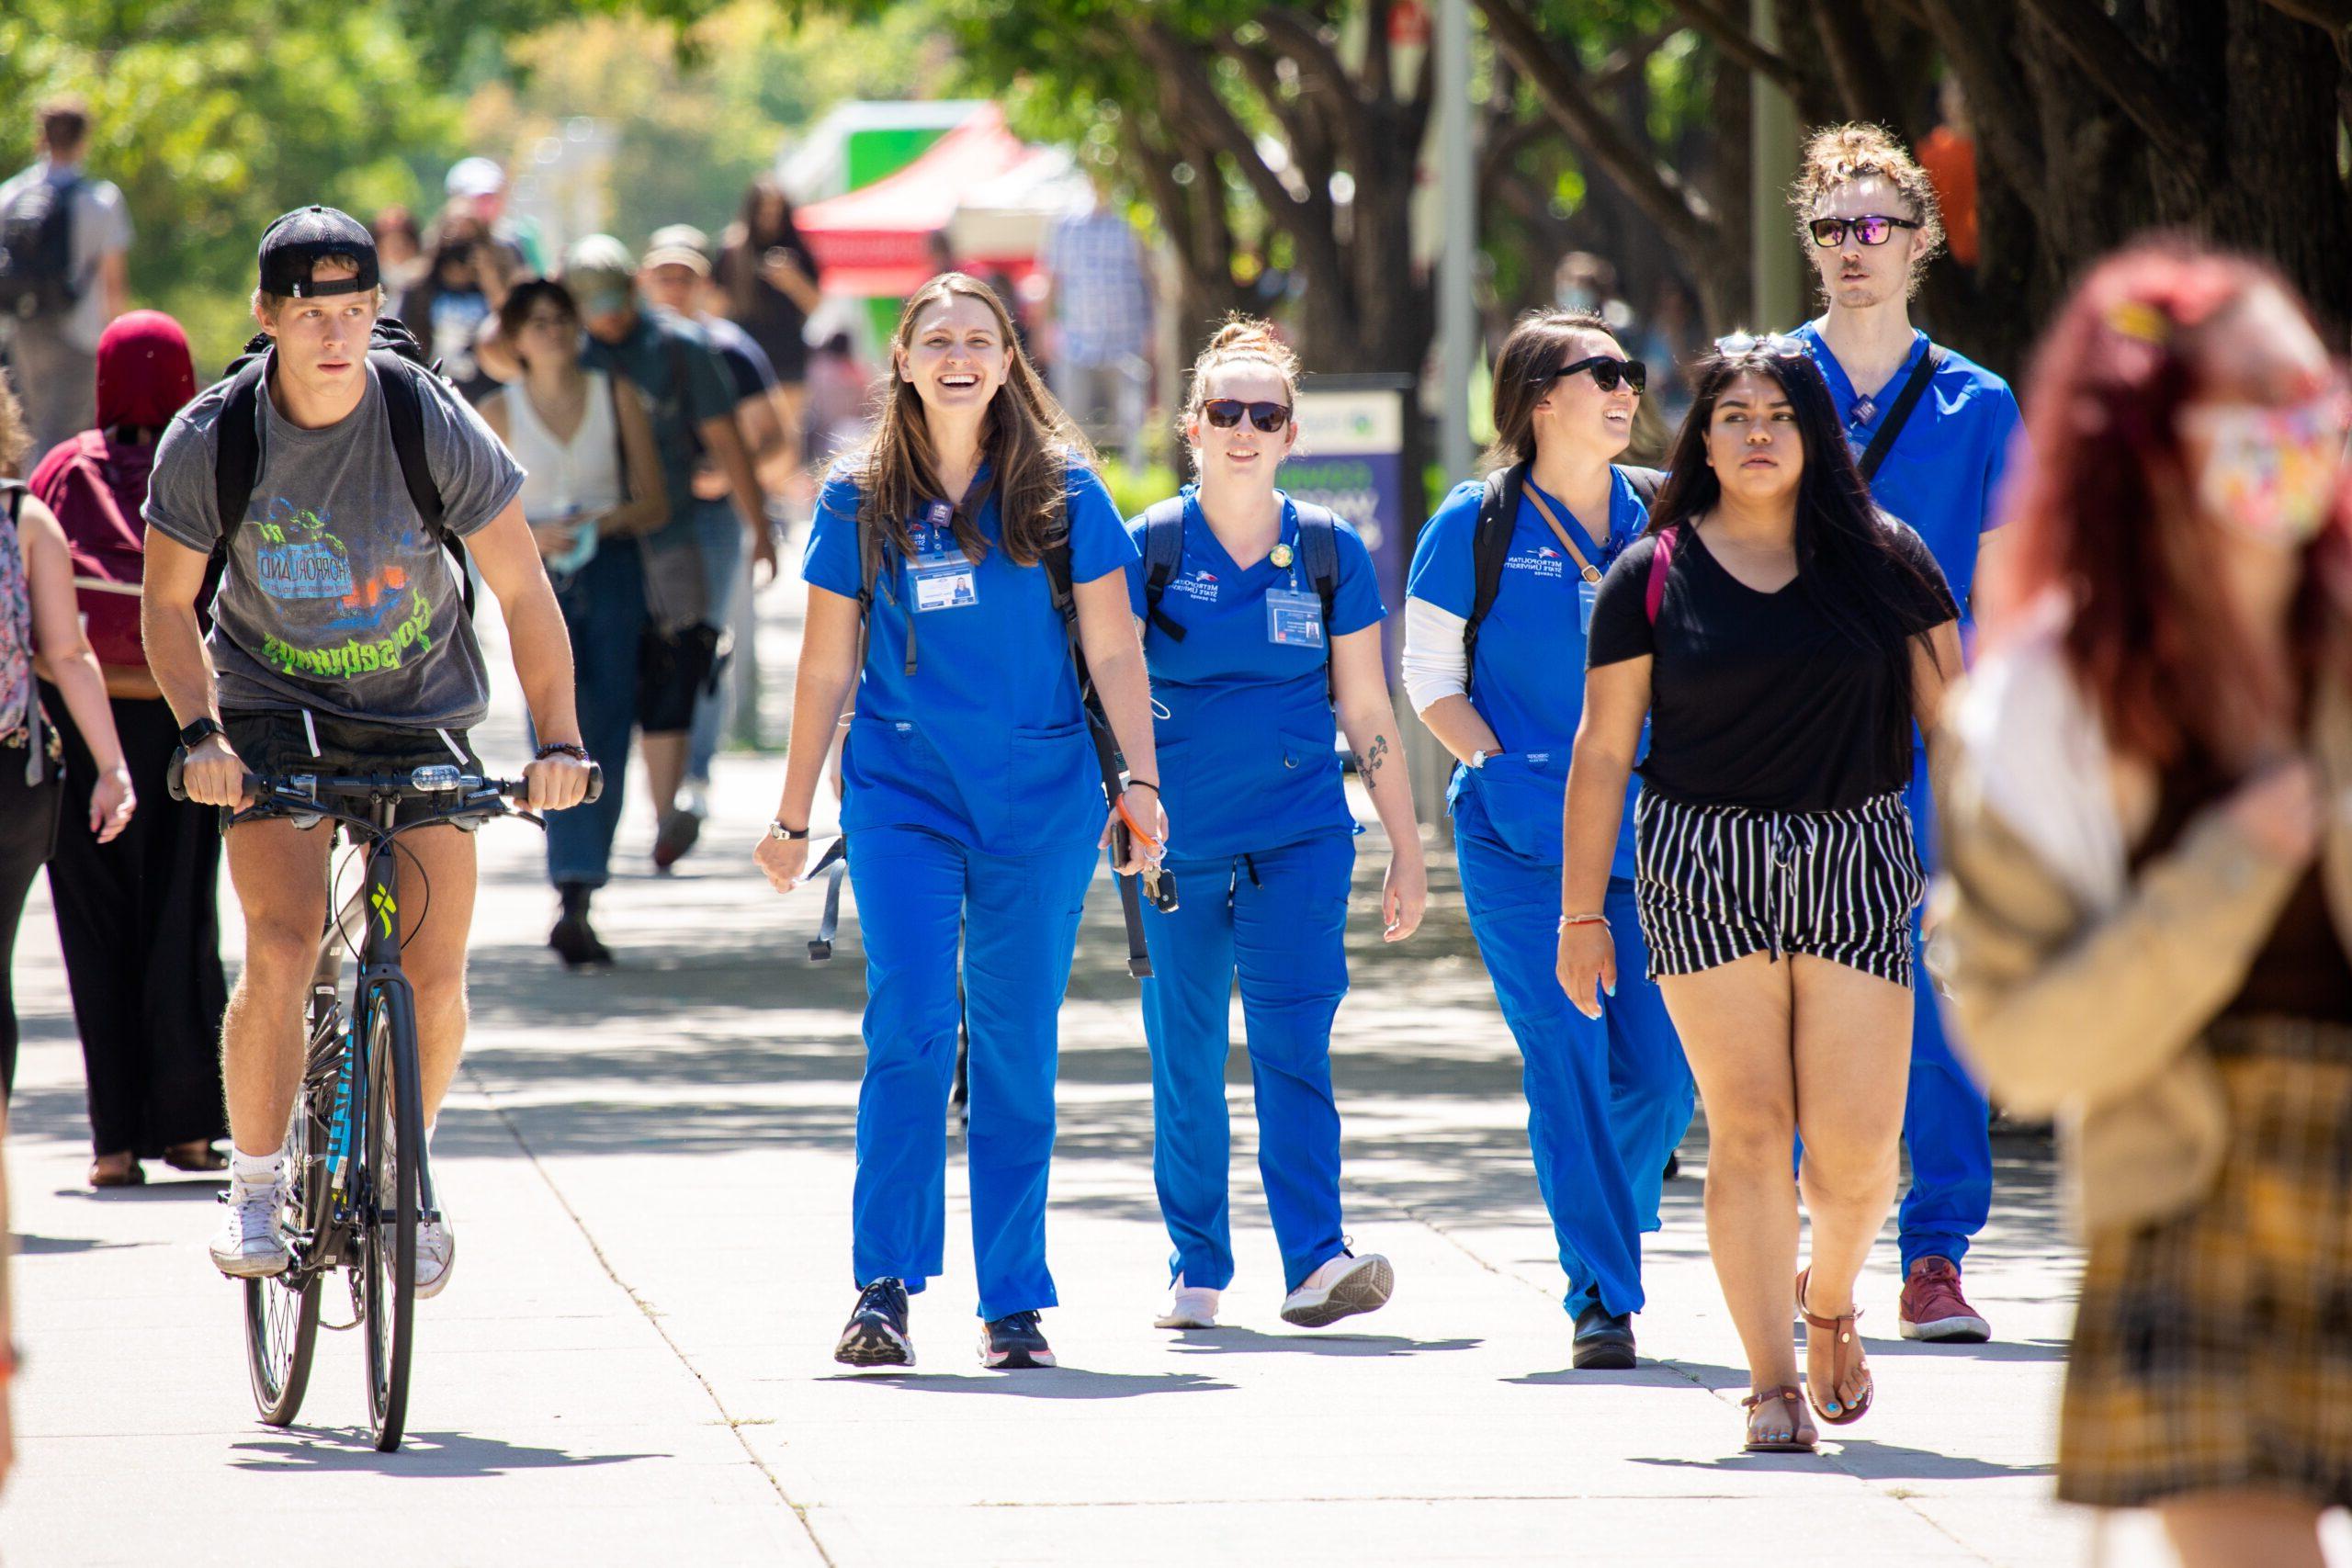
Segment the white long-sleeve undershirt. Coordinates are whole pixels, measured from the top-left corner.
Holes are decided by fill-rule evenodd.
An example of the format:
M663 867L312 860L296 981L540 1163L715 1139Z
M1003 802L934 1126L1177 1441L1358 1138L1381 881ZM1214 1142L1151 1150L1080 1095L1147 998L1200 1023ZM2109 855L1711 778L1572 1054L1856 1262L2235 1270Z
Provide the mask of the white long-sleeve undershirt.
M1400 659L1401 673L1415 712L1424 712L1433 704L1448 696L1467 694L1469 670L1464 637L1466 619L1426 600L1409 596L1406 604L1405 643Z

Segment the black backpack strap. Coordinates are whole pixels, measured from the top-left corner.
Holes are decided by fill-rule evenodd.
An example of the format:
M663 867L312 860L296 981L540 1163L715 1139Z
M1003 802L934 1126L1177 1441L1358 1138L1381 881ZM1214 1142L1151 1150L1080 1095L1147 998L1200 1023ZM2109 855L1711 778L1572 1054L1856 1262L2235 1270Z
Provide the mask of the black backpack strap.
M1930 344L1906 379L1897 400L1858 462L1865 484L1871 482L1947 355L1942 346Z
M675 333L664 333L663 336L672 380L672 396L675 400L681 424L692 460L698 463L705 455L706 449L691 408L690 392L692 372L687 344Z
M1107 807L1115 813L1124 794L1123 767L1108 718L1091 681L1080 637L1069 547L1066 529L1062 537L1045 550L1041 562L1046 572L1054 605L1061 617L1077 674L1082 705L1097 758ZM1139 876L1116 874L1120 835L1115 835L1107 854L1114 867L1128 942L1128 966L1132 977L1150 978L1152 970L1140 914Z
M825 891L817 936L807 944L812 964L831 960L839 925L842 884L847 871L847 846L845 834L839 836L804 876L803 881L824 880Z
M1327 698L1336 704L1336 683L1332 665L1332 623L1340 574L1336 516L1329 508L1311 502L1295 502L1299 532L1299 551L1302 563L1320 602L1325 641L1327 673Z
M1619 466L1617 471L1626 479L1634 494L1646 510L1653 509L1667 477L1663 471L1656 468L1633 466Z
M260 459L259 420L260 389L269 359L265 354L248 357L232 370L229 389L216 425L217 449L214 465L215 496L220 532L211 553L213 570L224 564L235 532L243 525L256 479Z
M1476 525L1473 542L1475 580L1473 609L1464 627L1465 685L1475 667L1475 655L1480 626L1498 594L1528 465L1521 464L1495 470L1487 477Z
M391 349L376 348L368 356L378 372L392 442L409 497L430 534L439 539L451 557L466 615L470 619L475 612L475 595L463 544L445 529L446 506L430 467L424 427L423 394L416 378L423 371L406 357Z
M1185 502L1181 496L1157 502L1142 514L1144 532L1145 593L1148 622L1173 640L1181 642L1186 637L1185 629L1162 612L1161 604L1166 589L1181 570Z

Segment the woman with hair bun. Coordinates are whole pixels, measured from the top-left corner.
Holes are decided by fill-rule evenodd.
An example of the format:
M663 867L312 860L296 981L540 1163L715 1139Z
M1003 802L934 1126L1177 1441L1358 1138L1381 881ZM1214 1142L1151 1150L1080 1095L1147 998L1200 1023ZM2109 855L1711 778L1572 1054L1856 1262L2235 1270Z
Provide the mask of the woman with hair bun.
M1125 570L1135 553L1077 431L1019 346L1001 301L977 278L951 272L931 279L905 305L891 341L889 375L871 436L824 483L803 563L809 597L781 800L754 859L779 893L803 881L814 796L843 710L855 699L843 751L842 821L866 956L865 1062L857 1117L853 1263L859 1298L834 1351L846 1365L911 1365L908 1301L944 1270L945 1121L961 1016L969 1021L971 1098L967 1146L984 1364L998 1369L1055 1366L1038 1313L1057 1303L1044 1239L1053 1132L1058 1018L1096 851L1114 838L1065 623L1048 572L1065 557L1078 641L1130 774L1114 812L1133 835L1119 871L1136 874L1166 841L1144 663L1128 612Z
M1573 1324L1572 1364L1581 1370L1623 1370L1636 1364L1632 1316L1641 1310L1640 1235L1657 1228L1664 1166L1690 1123L1693 1091L1681 1052L1647 967L1634 905L1631 789L1621 782L1615 855L1602 904L1626 982L1589 1016L1571 1007L1554 973L1562 861L1562 798L1584 699L1580 669L1600 575L1640 534L1659 474L1620 465L1646 383L1646 366L1629 357L1599 314L1547 309L1521 318L1496 361L1493 404L1498 430L1486 479L1458 484L1421 532L1409 578L1403 677L1423 722L1458 760L1449 795L1462 884L1473 932L1523 1059L1529 1134L1539 1188L1551 1215Z
M1161 790L1184 836L1169 850L1177 903L1145 913L1156 973L1143 984L1143 1013L1153 1060L1156 1187L1173 1245L1171 1303L1159 1327L1210 1328L1234 1271L1227 1201L1229 1127L1225 1088L1230 995L1238 977L1261 1134L1260 1164L1285 1274L1284 1322L1316 1327L1385 1304L1394 1275L1384 1257L1351 1254L1341 1225L1340 1134L1329 1058L1331 1021L1348 986L1344 938L1357 828L1344 795L1334 710L1392 847L1382 900L1385 940L1404 941L1419 924L1427 891L1422 852L1385 680L1380 626L1385 615L1369 551L1351 525L1277 489L1277 468L1296 445L1297 361L1266 322L1233 318L1196 359L1182 424L1197 479L1128 525L1141 558L1129 573L1157 705Z

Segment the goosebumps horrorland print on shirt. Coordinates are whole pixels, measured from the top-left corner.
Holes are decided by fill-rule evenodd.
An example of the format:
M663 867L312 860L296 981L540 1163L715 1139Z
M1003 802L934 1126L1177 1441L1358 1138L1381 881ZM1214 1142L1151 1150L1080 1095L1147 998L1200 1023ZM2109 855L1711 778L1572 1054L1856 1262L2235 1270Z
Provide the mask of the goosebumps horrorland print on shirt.
M465 728L480 722L486 706L486 674L452 561L413 509L398 460L374 367L361 402L348 417L323 430L297 429L277 412L265 385L259 404L261 458L247 517L233 535L209 641L224 710L304 708L333 716L401 726ZM519 491L524 473L470 408L436 378L419 377L427 460L444 501L446 527L461 538L489 523ZM154 529L191 548L209 553L220 534L213 477L225 382L207 390L176 417L159 446L144 517Z

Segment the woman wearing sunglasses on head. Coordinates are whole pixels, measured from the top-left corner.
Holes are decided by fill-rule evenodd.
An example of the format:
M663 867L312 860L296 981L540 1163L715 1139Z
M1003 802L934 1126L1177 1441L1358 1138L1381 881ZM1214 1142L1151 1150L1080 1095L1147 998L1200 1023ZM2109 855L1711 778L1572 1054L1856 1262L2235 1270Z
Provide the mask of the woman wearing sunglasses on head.
M1127 605L1126 569L1135 554L1080 437L1019 346L995 291L962 273L937 276L908 299L892 339L889 374L873 434L824 484L803 564L809 592L783 792L756 863L780 892L803 880L813 801L838 721L855 694L843 755L842 818L866 959L865 1065L857 1117L853 1263L860 1297L834 1353L846 1365L911 1365L907 1300L944 1270L945 1121L962 1017L970 1044L967 1152L984 1365L1009 1369L1055 1365L1037 1315L1057 1302L1045 1251L1046 1200L1054 1133L1057 1022L1096 850L1113 837L1066 626L1048 573L1063 551L1075 602L1075 635L1132 777L1114 810L1132 830L1122 872L1136 873L1165 839L1144 665Z
M1614 872L1596 907L1615 911L1617 953L1630 981L1589 1018L1570 1007L1554 974L1561 869L1561 813L1570 752L1584 705L1580 667L1600 576L1641 531L1658 473L1619 467L1646 378L1596 313L1544 310L1522 318L1506 341L1495 368L1493 473L1458 486L1422 529L1409 576L1404 674L1410 700L1430 729L1458 760L1449 793L1461 878L1473 931L1521 1054L1537 1181L1551 1215L1575 1324L1572 1360L1578 1369L1624 1369L1635 1364L1632 1316L1643 1307L1639 1235L1657 1228L1663 1168L1689 1122L1693 1097L1688 1069L1647 969L1633 909L1631 795L1621 780Z
M1384 1305L1394 1284L1385 1258L1351 1254L1341 1224L1339 1127L1329 1059L1331 1021L1348 985L1344 937L1356 831L1334 746L1334 708L1392 847L1382 902L1385 940L1402 941L1419 926L1427 893L1422 852L1385 678L1380 626L1385 615L1369 551L1352 526L1276 489L1277 468L1295 444L1296 360L1265 322L1234 318L1196 359L1182 428L1198 479L1129 525L1143 559L1129 571L1156 702L1160 784L1184 836L1166 863L1179 890L1176 908L1145 912L1155 976L1143 983L1144 1020L1153 1058L1156 1186L1172 1242L1172 1303L1159 1327L1210 1328L1234 1269L1227 1204L1229 998L1238 976L1261 1135L1260 1164L1286 1279L1283 1320L1315 1327Z
M1955 606L1932 556L1913 531L1872 506L1841 432L1821 372L1793 338L1722 339L1705 362L1645 536L1624 550L1600 589L1567 802L1557 977L1574 1005L1592 1015L1622 980L1623 937L1606 906L1622 836L1621 805L1647 716L1652 724L1637 818L1638 908L1646 950L1708 1110L1707 1224L1711 1253L1751 1371L1747 1449L1810 1451L1817 1438L1804 1402L1840 1426L1867 1411L1873 1389L1855 1330L1854 1281L1893 1201L1913 1013L1912 917L1925 886L1905 806L1914 728L1933 732L1946 681L1960 670ZM1793 1300L1808 1325L1803 1389L1789 1330L1800 1216L1788 1160L1802 1132L1801 1194L1813 1224L1811 1267L1794 1274Z

